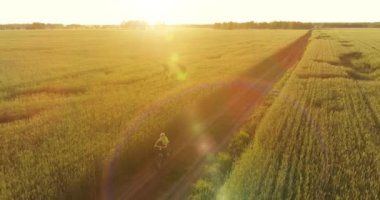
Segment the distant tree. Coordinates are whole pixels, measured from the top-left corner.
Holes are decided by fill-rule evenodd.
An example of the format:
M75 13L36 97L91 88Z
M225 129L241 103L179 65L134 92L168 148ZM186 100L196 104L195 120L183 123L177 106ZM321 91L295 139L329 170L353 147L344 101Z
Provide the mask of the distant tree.
M84 26L79 24L68 24L70 25L66 25L65 28L70 29L77 29L84 28Z
M148 23L144 21L135 20L133 21L126 21L125 23L125 21L121 23L120 27L122 28L133 29L146 29L148 27Z
M214 23L214 28L219 29L270 29L309 29L313 28L314 25L311 23L292 22L278 21L277 21L269 23L265 22L261 23L257 23L252 21L250 22L239 23L233 22Z
M27 29L45 29L45 24L37 22L35 22L27 26Z

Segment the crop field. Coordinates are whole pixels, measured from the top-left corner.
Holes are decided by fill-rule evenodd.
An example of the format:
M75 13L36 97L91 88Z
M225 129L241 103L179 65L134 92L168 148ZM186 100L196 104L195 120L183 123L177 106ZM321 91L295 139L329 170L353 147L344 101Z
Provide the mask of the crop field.
M129 177L145 163L152 151L152 146L158 135L186 107L217 90L223 82L245 73L257 64L307 33L302 30L223 30L176 28L158 30L68 30L0 31L0 199L98 199L110 185L121 183L125 179L113 177ZM343 197L359 195L358 189L367 190L360 195L375 197L379 192L379 116L380 112L379 95L379 58L380 39L378 31L328 31L316 32L307 53L280 94L289 98L278 98L257 132L254 143L238 164L223 191L249 196L256 195L310 196L339 194ZM167 132L171 138L179 137L182 132Z
M256 129L247 131L254 132L254 137L249 146L242 155L241 159L234 164L232 172L218 194L218 199L380 199L380 193L380 44L380 29L322 29L314 31L303 57L295 68Z

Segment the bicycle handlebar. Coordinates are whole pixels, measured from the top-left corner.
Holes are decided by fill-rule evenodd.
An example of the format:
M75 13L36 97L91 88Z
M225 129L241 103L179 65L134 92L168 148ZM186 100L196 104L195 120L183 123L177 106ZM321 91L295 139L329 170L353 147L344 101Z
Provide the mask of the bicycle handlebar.
M155 145L154 147L160 150L167 148L167 146Z

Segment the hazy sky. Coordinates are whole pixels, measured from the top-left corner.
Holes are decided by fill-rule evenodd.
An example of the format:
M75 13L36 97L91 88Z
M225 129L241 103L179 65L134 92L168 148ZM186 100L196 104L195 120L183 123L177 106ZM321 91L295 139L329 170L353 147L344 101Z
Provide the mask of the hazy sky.
M271 21L278 20L322 22L342 22L346 21L355 22L369 21L367 22L380 21L380 0L270 0L0 0L0 23L28 23L33 22L58 23L70 24L70 23L93 24L118 24L124 20L145 20L151 22L162 21L169 24L180 23L209 23L225 21Z

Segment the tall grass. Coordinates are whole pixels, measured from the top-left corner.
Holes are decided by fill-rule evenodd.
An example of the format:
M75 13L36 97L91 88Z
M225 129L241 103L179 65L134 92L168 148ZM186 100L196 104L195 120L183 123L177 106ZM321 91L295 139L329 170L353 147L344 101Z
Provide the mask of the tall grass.
M0 31L0 163L0 199L69 199L98 198L110 172L124 177L134 172L134 168L138 167L150 153L152 144L165 125L185 107L200 98L209 94L216 89L218 84L205 84L218 82L240 73L305 33L304 31L253 30L228 31L201 29L167 29L141 31L101 30L10 31ZM116 157L118 166L111 165ZM171 136L182 133L167 133Z
M253 140L238 162L234 166L231 174L218 195L218 199L378 199L380 193L379 130L379 118L380 108L377 100L380 96L380 85L378 73L380 64L378 49L380 45L379 30L338 29L313 31L313 38L305 54L284 88L281 94L275 101L259 125ZM369 78L364 79L349 74L353 71ZM364 72L363 68L374 68L374 70ZM360 52L360 56L351 56L347 59L347 55L359 55L353 52ZM349 60L342 61L342 57Z

